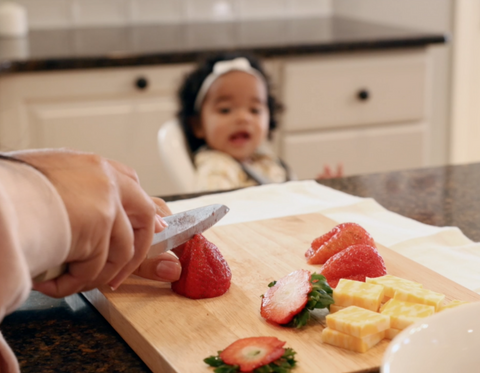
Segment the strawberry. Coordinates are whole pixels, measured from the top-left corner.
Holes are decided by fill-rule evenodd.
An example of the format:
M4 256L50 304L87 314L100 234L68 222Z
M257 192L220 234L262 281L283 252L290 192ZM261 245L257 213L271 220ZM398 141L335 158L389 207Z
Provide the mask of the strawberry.
M335 288L341 278L365 282L366 277L379 277L387 274L385 264L383 259L374 246L366 245L354 245L338 253L330 258L324 265L321 272L326 278L330 286Z
M263 318L272 323L283 325L294 326L299 328L305 325L310 317L309 311L315 308L324 308L333 303L332 290L327 284L324 275L312 274L307 270L300 269L291 273L277 281L270 283L267 292L262 296L262 300L260 313Z
M281 341L275 337L252 337L238 340L230 345L224 350L219 352L219 356L214 356L204 359L204 362L217 368L213 372L253 372L256 368L266 367L260 371L270 372L288 372L295 366L296 362L294 358L295 353L292 349L283 347L286 342Z
M192 239L172 250L179 258L182 268L181 276L179 280L172 283L172 290L181 295L194 299L210 298L219 296L225 293L230 287L231 273L229 266L216 246L210 242L201 234L197 234Z
M338 225L329 232L317 238L312 242L310 247L305 254L308 264L324 264L330 257L352 245L365 244L375 247L375 244L373 239L369 233L359 225L355 223L344 223Z

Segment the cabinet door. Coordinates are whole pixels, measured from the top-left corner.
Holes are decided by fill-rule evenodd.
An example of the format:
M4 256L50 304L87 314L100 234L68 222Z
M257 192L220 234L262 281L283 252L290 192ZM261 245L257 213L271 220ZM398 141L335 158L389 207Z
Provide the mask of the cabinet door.
M284 160L293 170L299 179L307 179L316 178L322 171L325 164L335 168L339 163L343 164L345 176L357 174L380 172L420 167L426 165L426 125L411 125L403 124L398 126L390 126L386 128L369 128L340 131L325 131L312 133L286 134L282 141L282 152Z
M133 167L139 175L141 184L150 195L161 195L165 193L157 152L157 132L160 126L175 115L176 104L173 97L157 96L139 99L80 101L49 104L43 103L28 105L29 124L32 135L32 146L36 148L53 148L64 147L96 153L106 157L114 159Z

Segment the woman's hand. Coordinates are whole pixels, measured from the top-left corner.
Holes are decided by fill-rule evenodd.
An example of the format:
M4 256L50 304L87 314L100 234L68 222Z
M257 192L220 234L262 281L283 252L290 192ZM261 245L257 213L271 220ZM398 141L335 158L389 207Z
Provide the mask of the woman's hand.
M68 272L53 280L34 285L35 289L54 297L61 297L77 292L89 290L103 284L109 284L114 290L134 271L143 263L151 243L154 231L161 231L165 226L161 218L157 217L157 211L164 215L170 212L163 201L154 201L141 189L136 173L130 168L117 162L105 159L97 155L65 150L36 150L16 153L15 157L22 159L35 167L45 175L56 188L63 200L69 216L72 235L71 247L66 260L68 264ZM166 258L152 258L160 265ZM139 275L146 274L145 270L140 270ZM165 274L166 279L174 276Z

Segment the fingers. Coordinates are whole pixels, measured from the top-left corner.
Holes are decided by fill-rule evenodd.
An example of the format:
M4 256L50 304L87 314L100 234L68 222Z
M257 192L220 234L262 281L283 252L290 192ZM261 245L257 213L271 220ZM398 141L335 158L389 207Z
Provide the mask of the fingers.
M161 216L163 217L172 215L172 213L168 206L163 199L162 199L155 197L151 197L152 201L155 203L156 213Z
M159 255L153 258L149 258L144 260L141 264L134 272L134 274L148 279L167 282L171 282L176 281L180 278L181 270L181 266L179 261L177 257L167 252Z

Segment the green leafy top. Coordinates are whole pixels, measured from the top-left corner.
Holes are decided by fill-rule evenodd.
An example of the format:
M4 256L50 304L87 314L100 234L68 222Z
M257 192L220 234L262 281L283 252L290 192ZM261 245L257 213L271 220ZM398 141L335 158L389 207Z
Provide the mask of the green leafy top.
M310 282L312 285L312 291L308 295L308 300L306 305L303 310L298 313L286 326L300 328L306 325L310 318L310 311L316 309L329 308L330 305L335 303L332 296L333 292L325 277L321 274L313 273L310 278ZM275 285L277 281L274 281L267 285L271 287Z
M289 373L293 369L296 364L296 361L294 357L296 353L292 348L286 348L284 354L278 359L269 364L265 365L254 370L253 373ZM221 352L220 350L217 356L211 356L204 359L205 363L213 367L215 367L214 372L217 373L237 373L241 371L238 365L231 365L225 364L219 356Z

